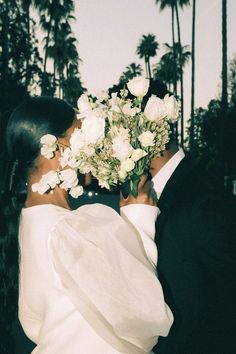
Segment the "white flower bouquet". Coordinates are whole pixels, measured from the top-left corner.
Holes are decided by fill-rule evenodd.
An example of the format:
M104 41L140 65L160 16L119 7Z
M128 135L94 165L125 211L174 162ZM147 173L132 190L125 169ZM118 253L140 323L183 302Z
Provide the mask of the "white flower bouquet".
M75 130L70 139L70 147L65 150L61 158L61 163L62 167L68 166L74 170L78 170L82 173L90 173L98 180L99 186L109 189L115 186L129 185L129 191L133 196L137 196L138 189L138 185L141 175L150 169L151 160L155 157L160 156L169 140L169 121L173 122L177 120L178 114L178 104L173 96L166 95L163 100L153 95L149 99L145 107L142 107L142 103L143 97L147 94L149 86L149 80L142 77L138 77L129 81L127 85L131 94L135 96L133 100L129 99L127 90L121 90L119 98L117 93L113 93L110 98L107 93L103 92L96 99L92 99L88 96L84 94L78 99L78 119L81 119L81 127Z

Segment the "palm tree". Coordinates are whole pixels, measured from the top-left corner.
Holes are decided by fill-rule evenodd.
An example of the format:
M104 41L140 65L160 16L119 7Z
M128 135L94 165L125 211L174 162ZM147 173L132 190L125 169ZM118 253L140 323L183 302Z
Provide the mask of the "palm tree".
M227 111L228 102L227 93L227 43L227 0L222 0L222 95L221 100L222 108L222 112L224 115Z
M154 57L156 54L157 50L159 46L158 42L156 40L155 35L151 34L147 34L149 35L143 35L139 42L136 52L141 59L144 58L146 71L147 78L152 78L151 72L150 61L150 57Z
M31 53L30 52L30 42L31 38L30 21L30 5L32 4L32 0L22 0L22 6L24 11L26 15L27 36L26 43L27 43L26 48L26 71L25 80L26 92L28 91L28 87L30 82L30 67L29 69Z
M189 46L185 45L186 46L181 46L180 43L176 42L173 47L167 43L164 44L165 50L166 48L166 53L163 55L161 59L167 57L165 56L169 57L169 62L173 64L174 60L175 60L174 55L175 52L177 54L176 71L176 76L177 84L181 79L181 74L183 71L183 69L188 62L190 57L191 53L188 49L189 49ZM172 77L172 83L174 86L174 82ZM179 96L181 97L181 93ZM173 67L172 70L173 72ZM178 91L177 94L178 96Z
M195 124L194 120L195 116L194 117L195 97L195 24L196 4L196 0L193 0L192 9L192 37L191 56L192 67L191 80L191 117L190 136L190 148L193 144L194 140L194 124Z
M176 17L177 26L177 30L178 42L181 48L181 35L180 28L179 13L178 9L180 6L181 10L185 5L190 5L190 0L156 0L157 5L159 2L161 11L167 7L171 7L172 17L172 45L174 49L175 38L174 25L174 13ZM183 74L181 71L180 76L181 98L181 145L183 145L184 139L184 101L183 80ZM173 64L175 65L175 69L177 65L177 61L180 62L183 60L181 58L177 58L177 54L181 55L181 51L178 52L180 53L173 53L174 59ZM176 93L177 89L175 85L174 90L175 95ZM174 80L175 82L178 80Z
M125 70L122 74L119 80L119 84L123 84L127 83L130 79L134 79L133 78L141 75L142 73L142 68L140 64L137 64L133 62L134 63L129 64L125 69Z
M168 7L172 8L171 9L171 15L172 33L172 45L174 49L175 39L175 22L174 1L172 0L155 0L156 4L159 5L160 5L160 11L162 11ZM176 53L174 51L174 59L172 64L173 66L173 76L174 80L173 81L174 83L173 92L175 96L177 93L177 87L176 68L176 61L177 61L176 57Z
M167 86L169 92L173 92L174 90L173 84L174 73L175 71L175 78L177 74L173 61L173 57L169 53L165 53L161 58L159 62L154 66L153 71L153 76L154 80L159 80ZM177 82L176 79L174 81Z
M219 138L220 148L220 159L222 164L223 176L227 173L227 168L224 150L225 143L224 139L225 135L225 117L227 113L228 108L228 104L227 79L227 0L222 0L222 83L221 106L221 111L220 134Z
M183 76L183 72L181 69L180 87L181 85L181 146L183 146L184 140L184 89ZM174 5L176 16L177 25L178 41L179 42L181 48L181 38L180 25L178 8L179 5L182 10L185 5L190 5L190 0L172 0L174 1ZM180 50L179 55L181 56L182 52ZM179 60L182 61L182 60L180 56Z
M52 50L48 48L51 46L50 41L53 42L57 39L57 32L59 24L66 18L72 18L71 13L74 9L74 4L73 0L33 0L35 7L39 10L40 16L40 24L42 28L46 33L44 50L45 50L43 69L42 88L42 93L44 93L46 89L45 81L46 77L46 71L48 55L48 52Z

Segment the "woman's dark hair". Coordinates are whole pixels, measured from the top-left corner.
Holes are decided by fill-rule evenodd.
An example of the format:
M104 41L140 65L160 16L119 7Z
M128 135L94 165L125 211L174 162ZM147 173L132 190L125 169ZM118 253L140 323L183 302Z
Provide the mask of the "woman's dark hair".
M30 98L15 109L10 117L6 128L5 139L6 151L3 168L5 175L3 186L1 193L0 208L1 219L0 230L0 327L1 335L5 343L1 339L0 344L0 352L9 354L14 352L13 343L11 336L12 325L17 316L18 284L18 232L19 216L26 197L26 183L29 170L33 165L35 159L39 154L41 146L40 139L44 134L51 134L61 138L72 124L75 117L75 111L71 106L61 99L49 97L36 97Z

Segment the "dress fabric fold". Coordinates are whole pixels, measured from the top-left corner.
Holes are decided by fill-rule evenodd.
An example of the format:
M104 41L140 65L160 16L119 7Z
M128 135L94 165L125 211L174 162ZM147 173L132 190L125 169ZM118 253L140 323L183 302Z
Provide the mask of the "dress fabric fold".
M27 244L27 238L32 233L27 230L27 225L30 221L30 211L22 212L20 243L21 255L21 278L19 304L19 313L22 324L26 332L35 332L30 337L38 344L33 353L67 354L86 353L120 353L139 354L150 353L157 341L159 335L166 336L173 321L172 313L165 303L161 286L156 275L155 268L148 258L139 233L112 209L100 204L84 205L75 211L67 211L60 208L54 209L48 226L44 227L42 240L38 240L38 247L29 248L34 242ZM26 275L30 273L29 266L35 278L40 277L34 283L36 288L30 290L30 284ZM50 218L51 208L41 206L40 217L45 213L45 218ZM37 321L37 330L28 329L30 320L30 326ZM33 217L36 231L37 214L35 209ZM65 338L68 331L79 334ZM45 275L45 279L40 283L40 278ZM63 343L67 343L67 349L63 348ZM47 287L40 289L40 284ZM68 338L76 343L69 343ZM44 265L40 267L40 259ZM60 342L60 347L54 341ZM38 238L40 233L37 228Z

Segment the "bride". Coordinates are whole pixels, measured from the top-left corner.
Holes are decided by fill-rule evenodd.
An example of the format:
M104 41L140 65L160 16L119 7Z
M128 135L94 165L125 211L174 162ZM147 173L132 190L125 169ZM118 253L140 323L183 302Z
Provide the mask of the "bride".
M60 163L61 149L69 145L71 133L81 123L76 119L74 109L62 100L48 97L38 97L29 99L18 107L11 116L6 130L6 141L8 153L3 204L5 223L4 252L17 250L19 244L19 267L16 273L19 274L18 309L19 318L26 335L37 345L32 353L37 354L106 354L124 353L131 354L150 353L160 336L167 336L173 321L172 313L164 301L162 289L155 272L157 253L153 239L155 230L154 226L159 210L150 196L150 183L143 177L140 183L138 198L121 199L121 216L112 209L101 204L85 205L73 211L70 208L67 189L56 185L44 194L36 193L32 187L49 171L59 169ZM50 159L40 153L40 138L47 134L55 135L58 143ZM4 275L9 284L6 299L15 291L14 273L9 270ZM79 176L84 183L89 184L90 176ZM14 309L8 305L8 311L14 315Z

